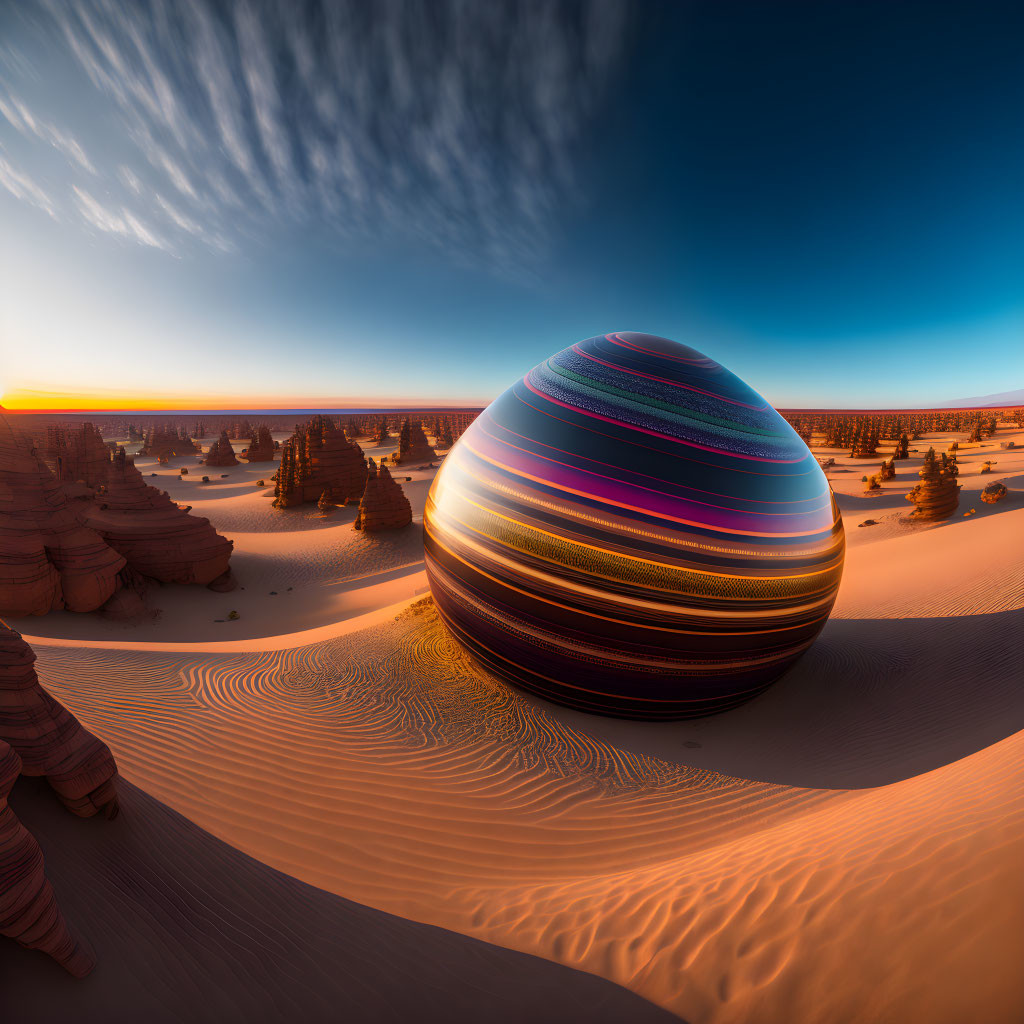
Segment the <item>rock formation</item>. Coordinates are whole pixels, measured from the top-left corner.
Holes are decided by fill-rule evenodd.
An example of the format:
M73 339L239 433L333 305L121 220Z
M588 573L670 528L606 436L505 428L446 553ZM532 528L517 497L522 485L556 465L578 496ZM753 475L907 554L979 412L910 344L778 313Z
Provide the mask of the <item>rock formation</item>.
M153 428L146 436L143 446L139 454L156 458L159 462L166 463L172 457L191 455L201 452L201 448L190 438L172 429L166 428Z
M879 481L886 481L894 478L896 473L894 458L890 457L889 459L884 461L881 465L878 475Z
M1007 493L1007 489L1004 483L1000 481L993 481L987 485L982 491L980 496L982 501L993 504L1005 497Z
M282 447L281 461L276 478L274 505L281 508L317 501L324 493L333 504L340 505L359 498L363 491L367 472L365 459L359 446L346 438L344 432L338 429L330 417L318 416L305 423Z
M435 436L437 447L442 450L449 450L454 444L454 439L450 420L447 416L441 423L439 427L438 432Z
M112 596L102 607L101 614L106 618L123 622L132 622L154 617L156 612L147 605L146 599L149 588L145 577L130 566L126 566L118 575L117 588Z
M103 483L110 456L110 449L104 441L100 432L91 422L85 422L76 429L57 426L47 426L47 439L44 457L60 482L82 482L91 487L96 487Z
M875 456L879 441L878 435L873 432L870 427L859 427L854 434L851 445L851 458L871 458Z
M118 574L125 565L125 559L109 547L98 533L81 524L67 501L63 488L35 452L18 441L5 418L0 414L0 615L40 615L63 608L82 613L100 608L116 590Z
M242 421L235 421L223 432L231 439L236 440L240 440L251 437L254 432L252 427L248 420Z
M959 500L960 485L956 481L957 472L955 460L948 460L944 454L940 463L937 459L934 448L930 448L919 472L921 480L906 496L907 500L915 504L915 511L910 515L919 520L933 521L947 518L956 510Z
M239 464L226 431L222 431L219 439L211 445L204 464L211 466L233 466Z
M892 458L895 460L903 460L909 458L909 439L906 433L902 433L896 444Z
M114 759L106 745L82 727L75 717L40 686L34 667L35 654L23 637L0 620L0 738L12 747L22 761L22 774L45 777L66 807L78 816L89 817L99 813L111 818L117 811Z
M169 583L210 584L229 572L229 562L233 543L217 533L207 519L193 515L178 506L166 493L146 484L131 458L121 448L109 463L106 490L85 508L83 515L84 523L101 536L137 572L146 577Z
M36 840L21 823L7 802L10 791L22 771L22 761L10 745L0 739L0 934L17 941L27 948L40 950L48 954L74 976L83 977L91 971L94 962L73 938L59 909L53 889L45 874L43 853Z
M75 717L40 686L34 668L35 654L21 636L0 620L0 933L16 940L24 946L46 952L75 976L84 976L92 969L92 960L73 939L58 908L55 895L45 875L42 851L8 805L7 797L19 774L45 777L66 808L81 818L101 814L110 819L117 814L116 764L106 745L82 727Z
M374 443L378 446L388 444L390 440L390 434L388 429L386 417L382 417L379 421L377 425L374 437Z
M360 501L358 515L353 525L355 529L370 532L399 528L409 525L412 520L411 506L400 485L392 477L386 465L382 461L379 470L371 458L364 491Z
M436 453L430 445L419 422L413 423L407 418L403 423L400 434L399 449L392 457L393 463L397 465L407 465L417 462L429 462L436 458Z
M249 463L260 462L273 462L275 457L275 445L270 430L265 425L261 425L251 440L248 448L242 453L242 457Z

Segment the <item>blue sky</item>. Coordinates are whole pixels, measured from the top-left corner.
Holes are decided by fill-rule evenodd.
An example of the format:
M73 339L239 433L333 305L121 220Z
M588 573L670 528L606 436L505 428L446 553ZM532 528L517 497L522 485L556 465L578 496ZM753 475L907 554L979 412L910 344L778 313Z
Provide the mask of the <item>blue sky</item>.
M168 395L191 407L453 401L486 402L537 361L580 338L615 330L644 330L685 341L724 363L778 405L911 406L1024 386L1024 66L1019 58L1024 9L1012 3L549 3L339 2L326 5L188 0L179 3L43 0L0 6L0 344L0 391L70 394Z

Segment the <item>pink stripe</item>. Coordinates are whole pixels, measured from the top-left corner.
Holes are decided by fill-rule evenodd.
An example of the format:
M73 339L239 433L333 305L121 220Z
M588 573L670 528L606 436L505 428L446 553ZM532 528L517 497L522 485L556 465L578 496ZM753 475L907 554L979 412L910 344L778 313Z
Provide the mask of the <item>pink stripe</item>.
M649 435L719 455L751 461L778 464L796 464L805 460L802 458L789 460L783 459L774 459L747 455L720 449L685 440L622 421L613 419L563 402L538 390L530 381L532 370L524 377L524 382L530 391L548 401L561 407L604 422L637 431Z
M727 403L744 407L756 411L763 411L768 408L767 404L760 406L755 406L737 400L733 400L709 391L694 386L681 383L626 367L611 363L585 352L577 344L571 347L577 354L617 371L668 384L672 386L703 394Z
M506 438L509 436L530 444L576 459L578 467L583 471L596 472L593 470L587 470L581 463L585 463L611 470L615 468L611 464L587 457L526 436L506 426L497 424L490 416L486 419L501 431L501 436L488 429L481 416L481 422L480 431L497 443L512 446L534 454L541 458L553 458L550 456L544 455L522 445L512 443ZM727 493L710 491L688 484L679 484L683 488L692 493L739 500L752 504L779 506L784 505L803 505L818 499L805 498L789 501L778 501L766 499L743 498ZM630 469L631 476L662 483L665 479ZM648 490L663 493L655 488L650 488L645 485L634 484ZM747 475L771 475L769 474L749 474L745 471L732 470L735 472L742 472ZM530 408L537 408L524 402ZM699 465L707 465L702 461ZM524 401L517 396L517 400Z
M668 495L554 461L500 442L485 434L481 454L528 476L567 491L588 497L600 503L609 503L667 520L685 523L700 528L724 531L741 535L753 534L771 537L804 536L832 528L831 505L802 513L769 513L744 511ZM491 468L486 472L479 470L468 471L475 480L484 480L495 472Z
M688 363L692 365L719 366L714 360L704 356L694 359L658 352L643 347L625 339L618 332L604 337L613 343L635 351L678 362Z

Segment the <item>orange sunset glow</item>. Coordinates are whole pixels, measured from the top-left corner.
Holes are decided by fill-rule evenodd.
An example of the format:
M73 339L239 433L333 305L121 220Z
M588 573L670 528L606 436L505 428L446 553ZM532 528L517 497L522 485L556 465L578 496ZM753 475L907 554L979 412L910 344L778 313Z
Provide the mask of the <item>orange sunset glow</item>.
M435 407L440 408L472 407L486 404L486 398L475 403L443 398L424 398L420 396L386 396L374 401L366 396L322 395L247 395L201 392L157 392L141 393L134 390L54 391L14 388L0 395L0 406L8 413L73 413L122 411L145 412L162 412L198 410L222 410L226 411L260 409L269 411L294 409Z

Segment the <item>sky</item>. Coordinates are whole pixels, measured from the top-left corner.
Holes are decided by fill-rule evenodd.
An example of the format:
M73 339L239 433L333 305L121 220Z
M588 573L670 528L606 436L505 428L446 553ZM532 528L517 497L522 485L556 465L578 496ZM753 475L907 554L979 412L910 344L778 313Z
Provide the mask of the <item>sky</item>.
M536 363L579 339L612 331L641 330L685 342L721 362L779 407L914 407L1024 387L1024 6L1016 2L641 2L339 0L329 3L186 0L0 0L0 402L7 408L283 408L487 403Z

